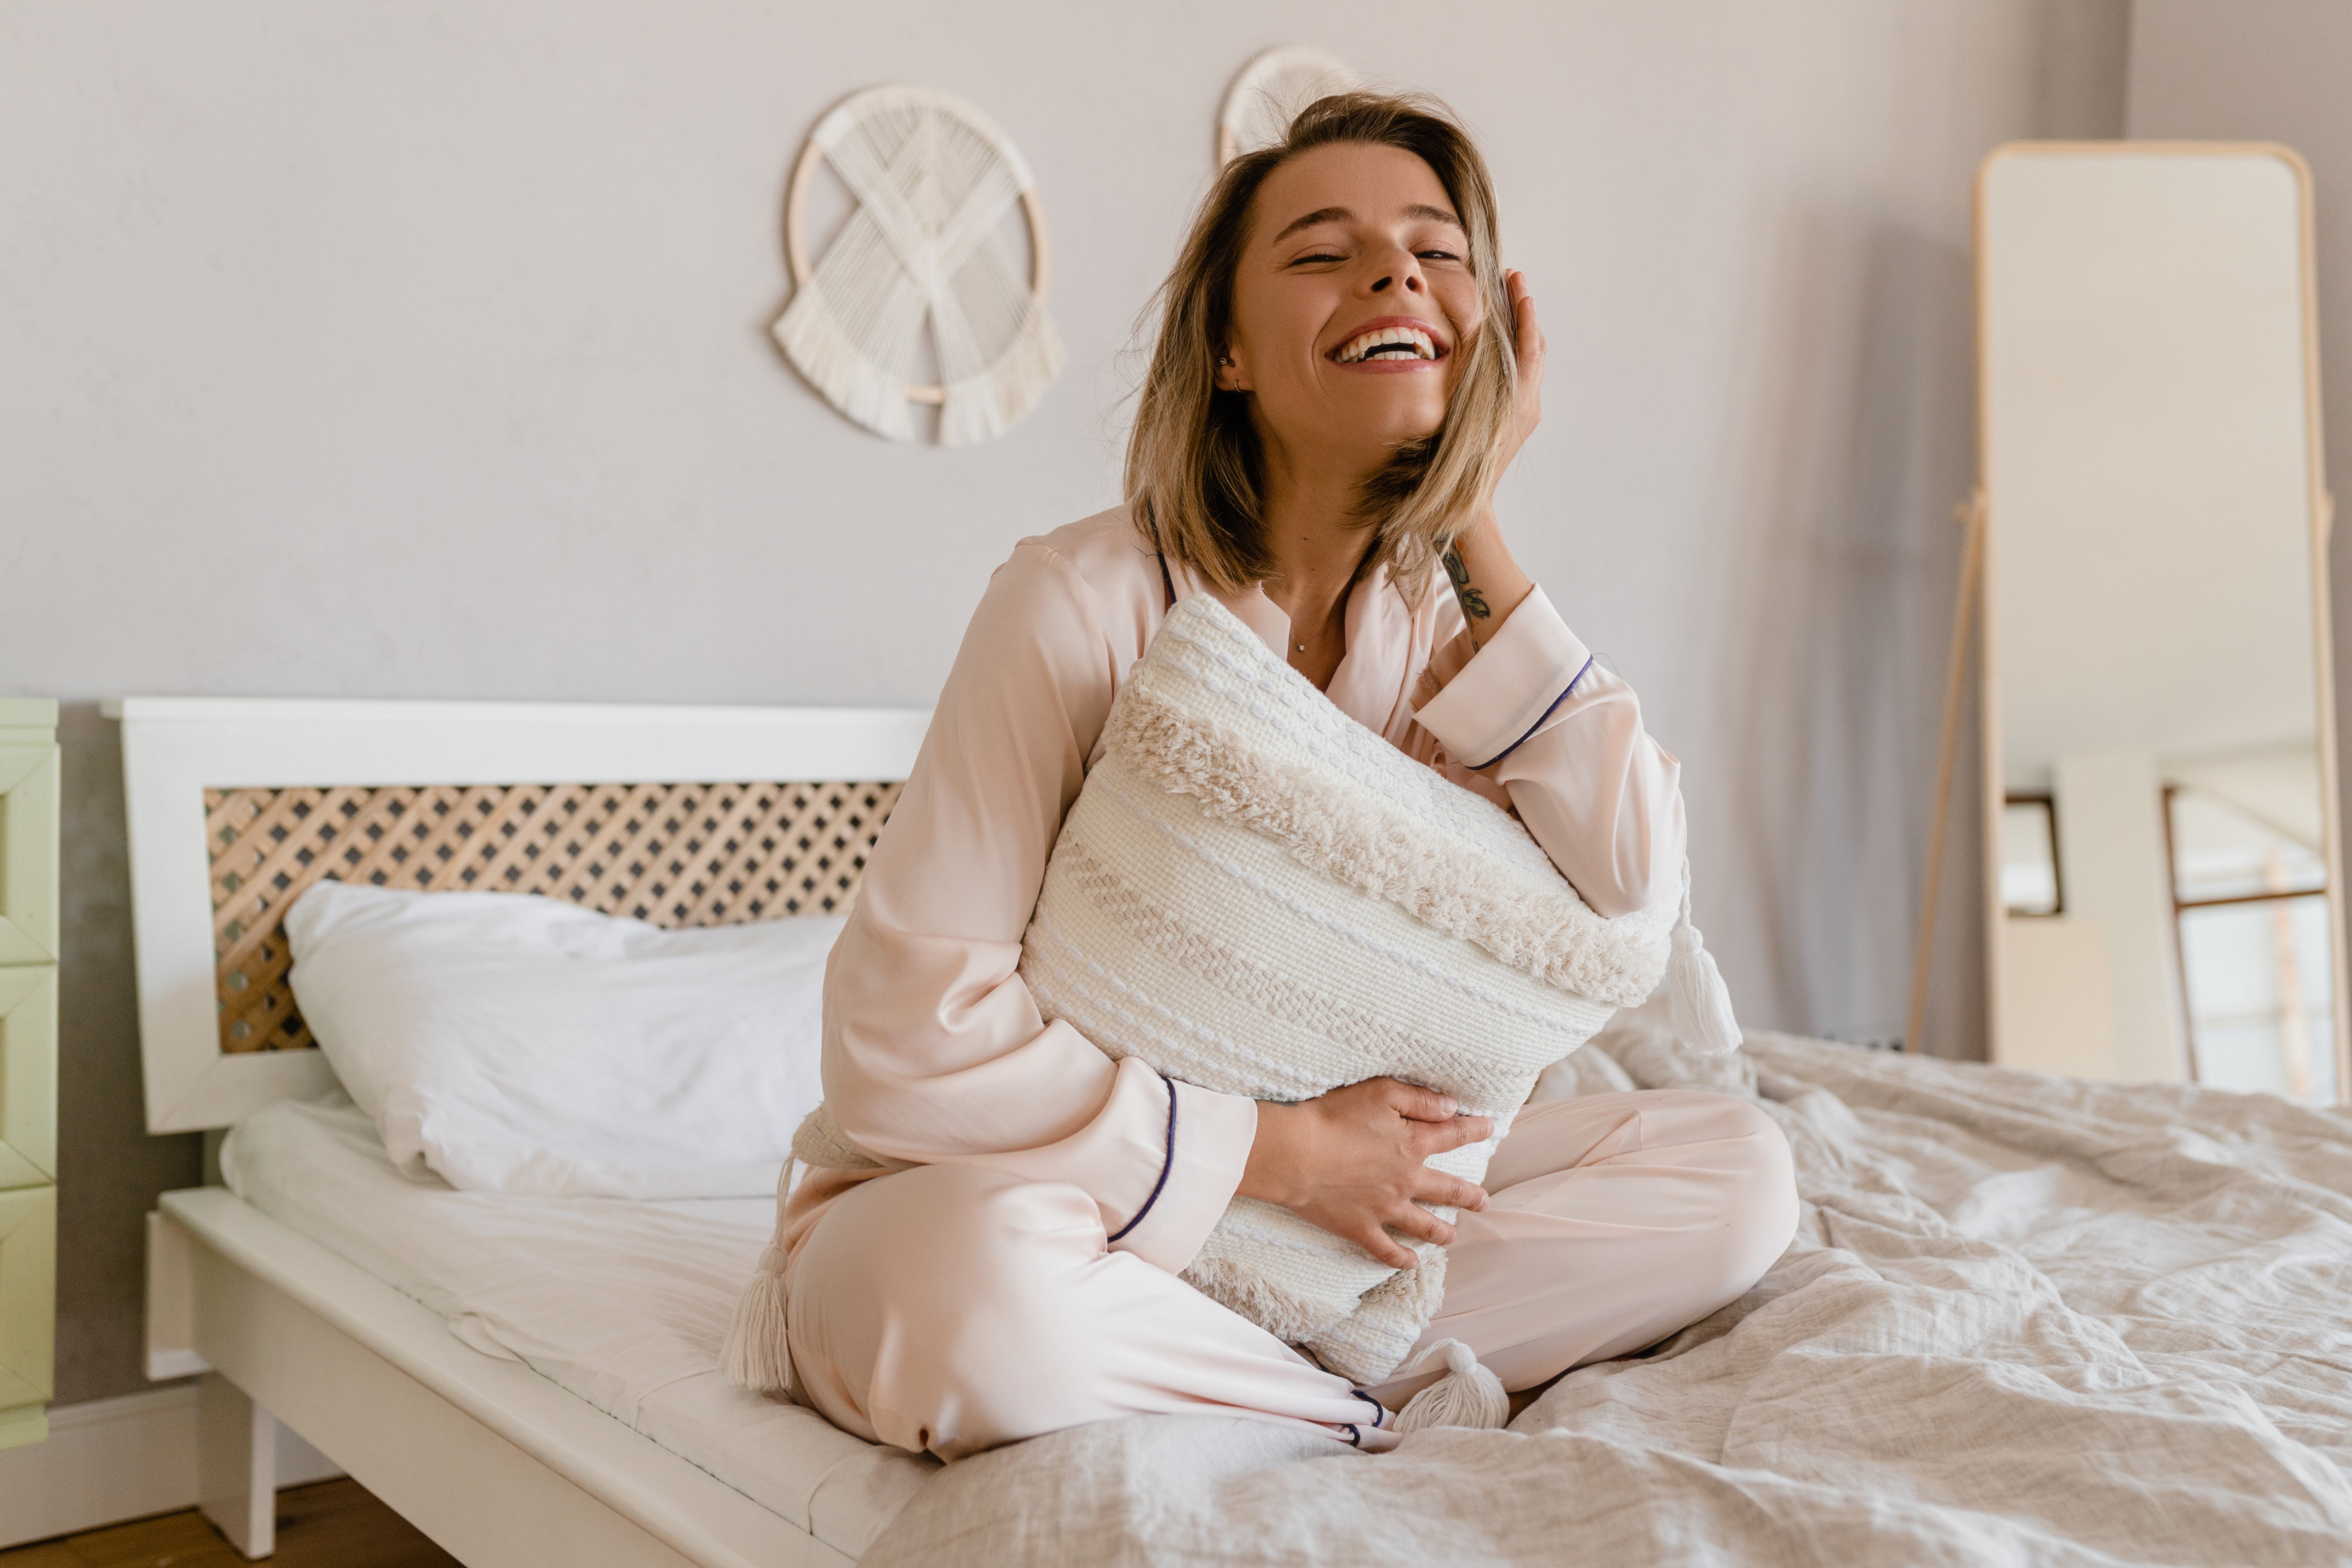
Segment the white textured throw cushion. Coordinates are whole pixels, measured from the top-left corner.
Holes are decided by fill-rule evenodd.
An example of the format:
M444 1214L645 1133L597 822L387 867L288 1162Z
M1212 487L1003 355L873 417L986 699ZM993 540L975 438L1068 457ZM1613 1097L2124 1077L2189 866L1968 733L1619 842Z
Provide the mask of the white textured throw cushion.
M1540 1072L1656 986L1668 960L1674 905L1608 921L1588 908L1511 815L1413 761L1339 710L1222 605L1200 595L1173 610L1112 707L1101 754L1065 821L1024 946L1022 973L1048 1019L1063 1017L1114 1058L1136 1055L1164 1075L1218 1091L1292 1102L1383 1074L1441 1090L1506 1131ZM1402 1273L1280 1207L1236 1197L1183 1277L1205 1292L1360 1384L1385 1379L1417 1338L1443 1296L1444 1249L1422 1245L1422 1267ZM1478 1181L1494 1149L1491 1142L1433 1158L1432 1165Z
M808 916L706 930L669 931L538 896L399 891L323 881L303 893L286 916L297 1002L348 1093L371 1116L392 1159L414 1175L430 1170L461 1190L647 1199L761 1195L774 1191L794 1125L819 1101L822 972L843 920Z

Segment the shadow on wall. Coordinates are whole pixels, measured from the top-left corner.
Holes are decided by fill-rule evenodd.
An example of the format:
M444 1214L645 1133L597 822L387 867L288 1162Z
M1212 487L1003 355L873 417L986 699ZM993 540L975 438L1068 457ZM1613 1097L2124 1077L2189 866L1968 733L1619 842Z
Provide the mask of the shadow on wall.
M143 1218L157 1193L201 1183L202 1134L145 1135L131 926L120 727L88 702L62 705L59 726L63 771L59 1079L59 1247L56 1403L62 1405L143 1390Z
M1861 231L1818 212L1793 217L1749 318L1765 328L1748 463L1730 489L1752 509L1732 523L1719 595L1726 660L1719 732L1732 739L1715 801L1759 899L1747 917L1760 963L1745 977L1756 1017L1802 1019L1848 1038L1894 1038L1904 1027L1932 800L1946 659L1962 542L1950 508L1972 488L1974 467L1970 266L1967 249L1885 225ZM1927 1044L1937 1055L1981 1058L1983 1046L1979 857L1973 723L1965 729L1948 856Z

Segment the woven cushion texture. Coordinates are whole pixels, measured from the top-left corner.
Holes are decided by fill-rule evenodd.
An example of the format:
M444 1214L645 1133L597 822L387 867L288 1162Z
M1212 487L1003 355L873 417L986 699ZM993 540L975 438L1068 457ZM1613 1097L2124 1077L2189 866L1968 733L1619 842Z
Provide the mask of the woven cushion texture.
M1115 1058L1136 1055L1165 1076L1222 1092L1290 1102L1387 1075L1447 1092L1504 1135L1539 1073L1655 987L1666 963L1674 907L1604 921L1581 901L1513 816L1407 756L1341 711L1214 599L1200 595L1175 607L1114 703L1097 760L1064 823L1024 942L1022 972L1047 1019L1065 1019ZM1360 1384L1381 1381L1412 1346L1443 1296L1444 1250L1422 1245L1422 1267L1401 1272L1280 1207L1237 1196L1184 1275L1191 1283ZM1432 1165L1478 1181L1494 1149L1491 1141L1433 1158Z

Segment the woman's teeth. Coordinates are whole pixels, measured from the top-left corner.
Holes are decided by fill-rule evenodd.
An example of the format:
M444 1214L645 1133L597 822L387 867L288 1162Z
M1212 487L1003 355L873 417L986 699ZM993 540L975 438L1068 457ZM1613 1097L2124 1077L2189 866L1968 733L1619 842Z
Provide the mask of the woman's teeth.
M1425 332L1414 328L1389 327L1364 332L1346 343L1336 357L1339 363L1353 363L1375 357L1433 360L1438 357L1433 341Z

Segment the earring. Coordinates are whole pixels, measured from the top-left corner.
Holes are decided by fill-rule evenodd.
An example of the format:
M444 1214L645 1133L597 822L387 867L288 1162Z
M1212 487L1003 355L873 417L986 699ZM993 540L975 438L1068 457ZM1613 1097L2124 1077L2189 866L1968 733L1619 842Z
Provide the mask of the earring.
M1218 363L1221 366L1230 367L1233 363L1232 359L1228 356L1220 356Z

